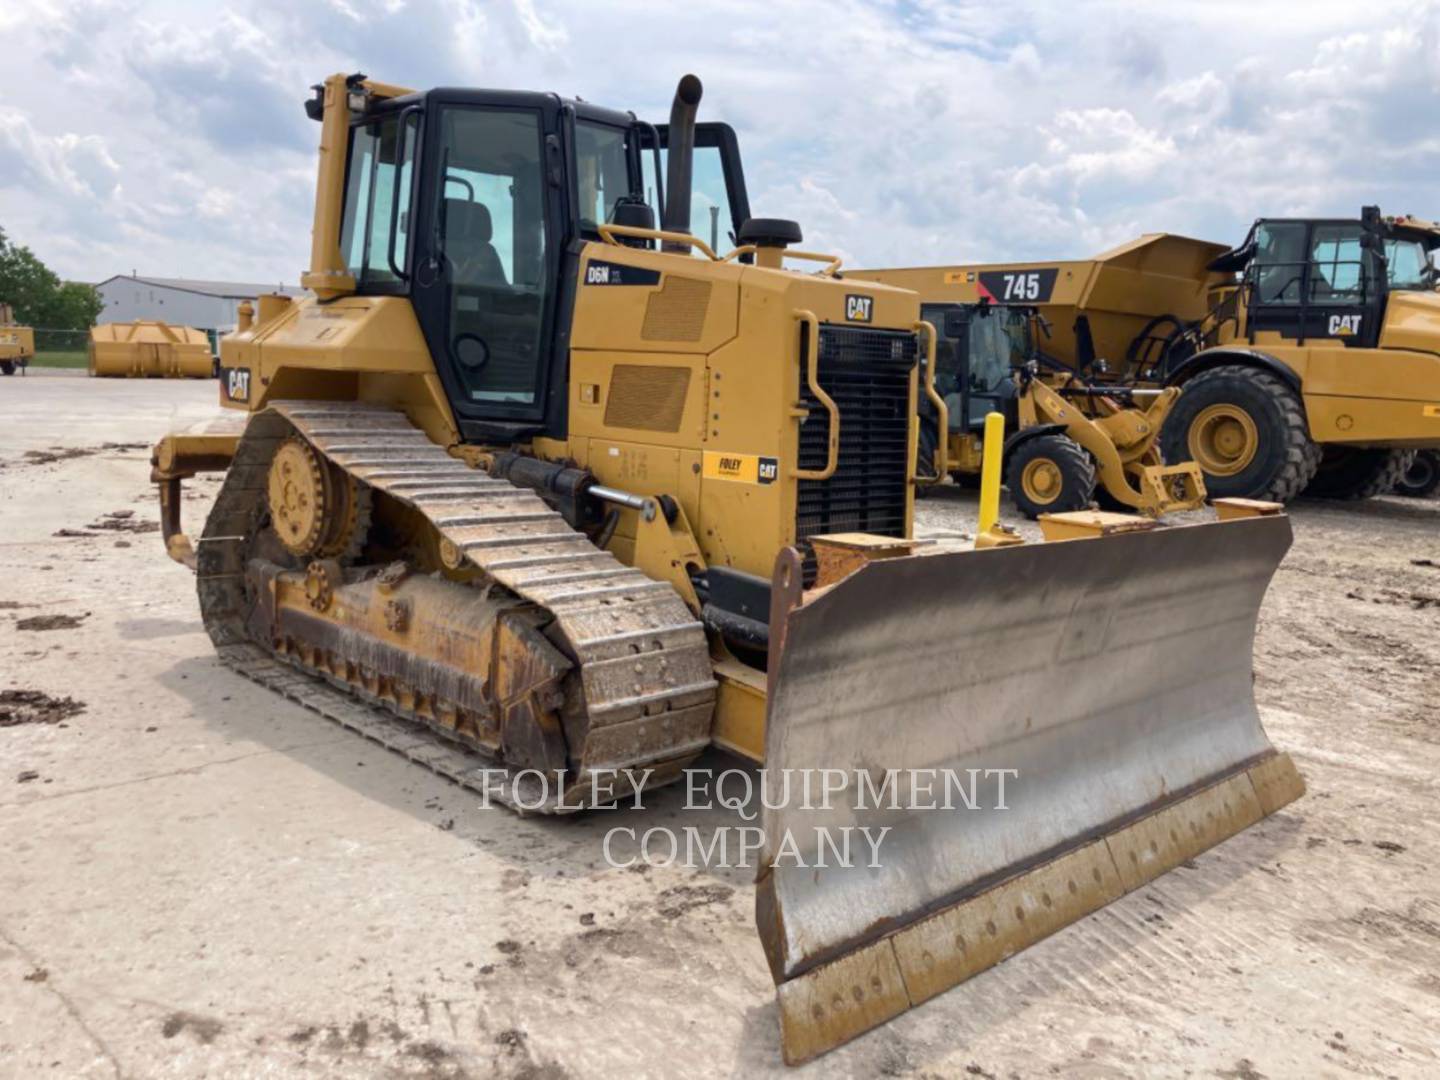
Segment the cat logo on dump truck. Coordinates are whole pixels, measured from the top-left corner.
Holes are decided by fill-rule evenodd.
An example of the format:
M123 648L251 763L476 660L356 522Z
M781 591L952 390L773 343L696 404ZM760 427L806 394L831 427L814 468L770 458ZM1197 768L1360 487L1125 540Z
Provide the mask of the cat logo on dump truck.
M1343 337L1355 335L1359 333L1362 316L1358 314L1351 315L1333 315L1329 317L1328 329L1329 335Z
M867 323L872 322L873 314L873 297L856 294L847 294L845 301L845 316L847 321Z
M778 477L778 458L759 455L706 451L703 456L703 477L707 479L724 480L753 484L771 485Z

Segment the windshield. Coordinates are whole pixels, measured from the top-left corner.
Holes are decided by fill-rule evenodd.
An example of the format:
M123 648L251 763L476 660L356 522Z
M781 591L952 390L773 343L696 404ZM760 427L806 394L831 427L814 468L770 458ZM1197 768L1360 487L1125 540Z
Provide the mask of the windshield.
M1388 281L1390 288L1404 290L1429 289L1433 287L1429 256L1422 244L1415 240L1391 239L1385 242Z

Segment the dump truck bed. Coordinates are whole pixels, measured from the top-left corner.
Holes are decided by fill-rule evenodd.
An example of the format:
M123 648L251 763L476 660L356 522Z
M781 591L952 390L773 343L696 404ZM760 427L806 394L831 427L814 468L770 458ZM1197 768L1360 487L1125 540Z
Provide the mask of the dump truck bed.
M1209 262L1227 250L1227 245L1171 234L1153 232L1085 260L977 264L847 271L847 276L877 281L918 291L926 303L977 303L984 297L998 303L1017 303L1035 306L1050 325L1050 337L1040 347L1062 359L1076 355L1075 321L1078 313L1091 312L1095 353L1117 367L1130 343L1152 317L1170 313L1185 321L1199 319L1207 312L1206 293L1213 276L1205 269Z

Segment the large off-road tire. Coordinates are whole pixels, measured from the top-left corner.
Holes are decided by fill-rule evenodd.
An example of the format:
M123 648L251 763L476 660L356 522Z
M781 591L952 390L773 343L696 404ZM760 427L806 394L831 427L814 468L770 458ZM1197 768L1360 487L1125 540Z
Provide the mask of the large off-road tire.
M1066 435L1056 434L1029 439L1014 448L1006 465L1006 483L1016 507L1033 521L1039 514L1080 510L1090 506L1095 492L1096 476L1094 464L1087 452Z
M1319 468L1305 492L1310 497L1347 500L1364 499L1391 492L1410 468L1415 455L1414 450L1357 448L1327 446Z
M1395 487L1395 494L1416 498L1433 498L1440 489L1440 451L1423 449L1416 452L1415 457L1410 467Z
M1281 379L1266 370L1239 365L1225 365L1202 372L1187 382L1161 433L1161 447L1166 461L1176 463L1192 460L1200 464L1209 497L1239 497L1288 502L1305 490L1319 465L1322 452L1309 435L1301 397Z
M0 372L7 376L14 374L16 367L14 362L10 360L0 361Z

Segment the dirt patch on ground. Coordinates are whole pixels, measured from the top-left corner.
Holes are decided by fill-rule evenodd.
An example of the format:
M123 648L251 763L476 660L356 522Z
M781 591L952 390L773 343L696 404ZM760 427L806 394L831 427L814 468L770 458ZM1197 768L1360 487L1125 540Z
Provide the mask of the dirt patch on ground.
M25 464L42 465L92 456L106 451L140 450L150 449L147 443L122 443L108 442L96 447L51 447L44 450L29 450L24 453L22 460Z
M89 615L89 611L77 616L64 614L39 615L17 620L15 625L17 630L36 631L66 630L78 628Z
M728 886L718 885L703 885L697 886L681 885L665 889L658 895L656 909L661 918L676 919L692 910L727 901L733 894L734 890Z
M89 529L134 533L151 533L160 531L159 522L149 518L136 518L134 510L127 509L108 512L96 521L85 527Z
M84 711L86 707L84 703L69 697L54 698L40 691L8 689L0 692L0 728L32 724L57 724Z

